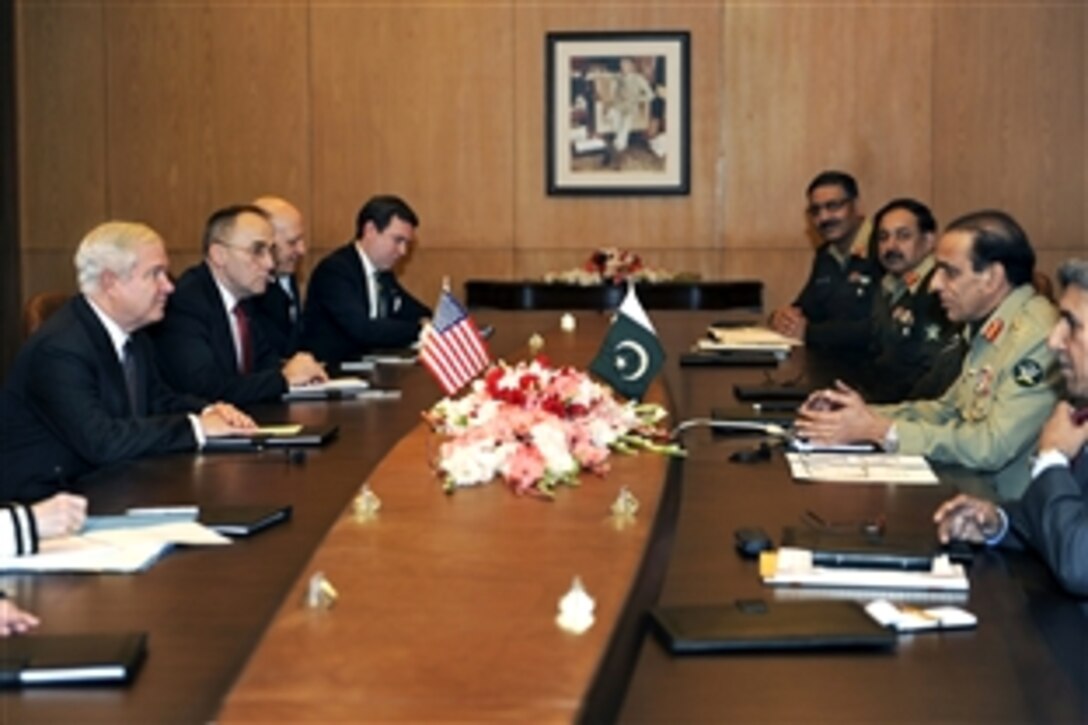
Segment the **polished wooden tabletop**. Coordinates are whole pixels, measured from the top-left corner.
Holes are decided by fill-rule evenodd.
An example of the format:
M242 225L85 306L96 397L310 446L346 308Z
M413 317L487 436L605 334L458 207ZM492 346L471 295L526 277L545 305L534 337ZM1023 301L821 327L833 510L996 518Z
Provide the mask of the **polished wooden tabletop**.
M714 602L754 596L790 596L761 587L752 566L732 549L732 528L755 524L775 534L810 509L831 521L856 522L882 513L896 530L926 530L933 506L972 478L944 471L939 488L901 488L792 483L778 454L768 463L732 464L728 454L753 440L716 437L701 429L685 434L691 458L671 465L653 456L622 460L610 476L563 493L555 504L517 499L498 486L443 496L436 478L418 475L434 451L418 417L440 394L423 370L388 368L379 374L404 390L403 400L292 404L258 411L261 420L340 424L339 440L297 462L281 452L164 457L110 467L84 481L95 514L118 511L132 504L290 503L296 508L292 522L226 548L174 551L145 573L130 576L0 575L0 586L43 617L43 633L138 630L150 632L150 654L137 680L129 687L44 689L0 693L0 722L204 722L221 716L233 720L465 719L678 721L1083 721L1088 718L1088 613L1084 604L1059 592L1043 567L1031 555L990 552L976 558L967 606L981 618L976 631L904 637L894 654L826 654L675 658L665 652L645 622L644 610L653 603ZM732 383L826 382L832 368L798 354L780 369L679 368L677 353L721 313L653 312L670 356L663 379L677 419L706 415L715 407L732 404ZM479 312L480 321L495 324L494 349L505 354L522 347L529 332L542 331L553 350L570 343L555 330L559 313ZM553 622L557 599L577 572L598 600L598 622L583 638L560 633ZM611 529L605 511L621 479L642 481L645 511L633 529ZM319 565L340 591L341 601L328 613L303 610L300 586ZM363 526L346 515L354 493L369 480L385 502L379 520ZM314 679L287 676L338 656L343 667L306 694ZM525 565L536 542L552 557L536 568ZM580 330L600 329L604 318L579 312ZM516 619L502 620L505 596L522 607ZM536 696L513 697L526 682L536 686Z

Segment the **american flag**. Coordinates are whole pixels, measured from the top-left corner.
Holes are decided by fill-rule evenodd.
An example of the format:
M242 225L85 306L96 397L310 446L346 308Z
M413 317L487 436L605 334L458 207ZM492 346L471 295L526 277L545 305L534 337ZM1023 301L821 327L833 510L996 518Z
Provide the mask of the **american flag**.
M486 368L490 362L489 351L476 325L458 301L448 291L442 291L436 308L431 330L424 337L419 357L448 396L454 393Z

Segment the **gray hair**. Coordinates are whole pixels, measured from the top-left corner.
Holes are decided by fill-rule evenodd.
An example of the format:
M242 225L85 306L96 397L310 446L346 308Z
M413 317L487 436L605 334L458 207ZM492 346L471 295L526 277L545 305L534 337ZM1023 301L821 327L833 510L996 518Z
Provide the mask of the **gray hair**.
M1072 285L1084 291L1088 291L1088 260L1075 258L1066 261L1059 266L1058 273L1058 280L1063 290Z
M110 221L96 226L81 241L74 258L79 289L84 294L99 293L101 276L107 269L121 278L128 278L137 262L137 249L150 244L161 244L162 240L158 233L142 222Z

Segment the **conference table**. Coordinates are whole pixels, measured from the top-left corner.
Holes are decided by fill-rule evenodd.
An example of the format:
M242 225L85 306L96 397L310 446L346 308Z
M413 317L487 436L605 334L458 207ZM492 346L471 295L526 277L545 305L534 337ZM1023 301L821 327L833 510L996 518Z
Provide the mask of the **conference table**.
M1058 590L1045 568L1029 553L980 551L970 569L971 591L965 606L980 617L978 629L903 637L894 652L672 657L661 645L644 614L651 605L801 597L760 585L755 564L736 555L731 535L736 526L761 526L775 535L809 510L832 522L859 522L883 516L890 531L925 532L934 506L957 490L986 484L963 471L939 470L941 485L917 488L792 482L779 450L762 462L732 463L729 455L756 442L695 429L684 434L687 458L617 457L609 474L560 491L552 503L516 496L499 483L446 495L430 466L439 444L419 418L441 395L424 371L419 366L378 368L376 381L402 389L400 400L331 401L265 406L254 411L260 420L339 425L338 439L321 449L165 456L111 466L79 482L99 514L137 505L269 503L294 506L292 521L229 546L176 550L145 572L133 575L0 575L0 587L43 618L42 633L146 630L150 651L138 678L127 687L32 689L0 693L0 722L242 722L287 720L752 721L1083 721L1088 715L1088 606ZM670 407L672 423L733 405L732 384L826 383L836 366L799 351L778 368L680 368L679 355L722 312L653 312L669 361L650 395ZM528 337L538 331L555 362L587 365L609 320L598 312L578 312L576 332L560 333L557 312L478 311L478 321L494 325L493 353L512 361L523 358ZM557 604L575 575L597 601L597 622L581 636L557 628ZM309 608L304 601L309 580L320 570L340 594L332 608ZM608 505L625 484L642 503L633 521L611 517ZM365 482L383 499L376 516L359 516L352 502Z

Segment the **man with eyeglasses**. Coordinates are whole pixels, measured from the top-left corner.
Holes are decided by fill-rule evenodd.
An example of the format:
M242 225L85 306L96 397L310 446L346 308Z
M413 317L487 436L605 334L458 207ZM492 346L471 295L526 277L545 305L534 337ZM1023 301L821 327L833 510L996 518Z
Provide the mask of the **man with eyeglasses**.
M274 266L272 251L273 228L265 211L254 205L233 205L214 212L207 221L203 241L204 260L180 276L162 322L152 330L161 367L167 380L179 390L201 396L222 399L237 405L278 400L289 386L328 380L324 369L309 353L299 352L283 363L255 318L253 299L265 292Z
M285 199L274 196L263 196L252 202L267 213L274 232L272 247L274 265L273 276L264 293L255 297L254 307L272 346L281 357L286 359L299 350L302 315L302 301L297 275L299 266L307 250L303 219L299 210Z
M935 399L912 401L890 406L867 406L859 394L839 381L834 388L813 393L801 409L796 428L801 435L821 445L868 441L893 452L922 455L937 463L956 464L988 475L994 488L983 492L991 498L1018 499L1030 481L1029 462L1041 429L1058 396L1054 352L1047 348L1047 338L1058 317L1052 303L1032 286L1036 257L1025 232L1011 216L998 210L985 210L962 216L949 225L936 247L936 271L931 283L951 321L965 323L969 344L960 374L944 394Z
M870 226L857 210L858 188L853 176L840 171L823 171L812 180L807 189L807 215L814 231L822 242L816 252L807 283L792 305L774 310L769 323L776 331L803 341L812 348L864 350L867 342L865 332L872 303L882 273L870 245Z
M357 214L354 240L334 251L322 260L314 270L310 280L304 316L304 346L329 365L358 358L376 349L408 348L418 340L423 319L431 316L431 311L403 288L394 274L394 267L409 251L419 219L406 202L395 196L376 196L366 202Z
M169 260L161 236L144 224L112 220L96 227L83 238L74 258L80 292L49 318L19 351L0 397L0 501L31 502L42 500L78 483L78 478L102 466L146 456L199 449L207 438L233 435L254 428L253 420L232 406L177 393L164 383L155 364L153 346L143 329L161 319L173 286L168 275Z

